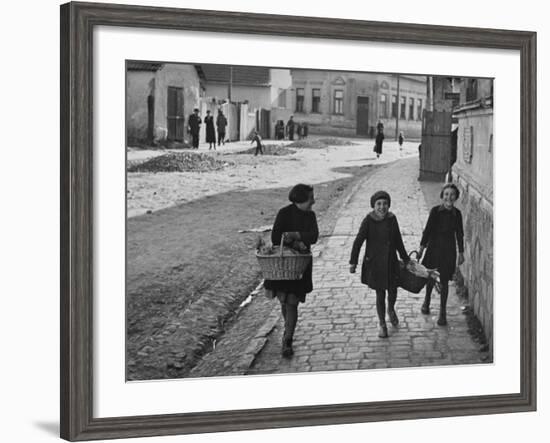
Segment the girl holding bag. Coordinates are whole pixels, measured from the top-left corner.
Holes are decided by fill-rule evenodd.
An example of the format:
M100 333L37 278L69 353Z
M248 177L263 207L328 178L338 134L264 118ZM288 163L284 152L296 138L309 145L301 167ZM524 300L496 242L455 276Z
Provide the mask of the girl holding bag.
M441 291L440 296L440 310L437 324L441 326L447 325L446 312L448 293L448 283L452 278L457 264L461 265L464 261L464 236L462 214L454 205L460 194L459 190L455 184L445 184L440 192L441 204L432 208L422 236L419 251L420 257L426 251L422 264L428 268L432 269L436 268L440 274ZM429 278L426 288L426 293L421 312L426 315L430 313L431 294L434 286L434 281Z

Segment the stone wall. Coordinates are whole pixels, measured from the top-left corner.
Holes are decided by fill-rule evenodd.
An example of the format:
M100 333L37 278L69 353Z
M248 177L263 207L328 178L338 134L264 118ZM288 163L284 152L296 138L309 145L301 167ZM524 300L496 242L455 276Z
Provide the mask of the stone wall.
M459 171L453 171L453 177L461 191L460 204L463 209L463 218L465 238L465 263L460 266L457 286L467 296L471 307L483 326L490 347L492 350L493 326L493 205L472 185L468 181L467 176L461 176Z
M453 179L461 190L460 203L463 211L465 238L465 262L461 267L461 274L458 280L458 288L468 295L470 305L483 326L489 344L492 350L493 324L493 147L492 143L493 127L493 109L481 107L457 112L458 121L457 160L452 169Z

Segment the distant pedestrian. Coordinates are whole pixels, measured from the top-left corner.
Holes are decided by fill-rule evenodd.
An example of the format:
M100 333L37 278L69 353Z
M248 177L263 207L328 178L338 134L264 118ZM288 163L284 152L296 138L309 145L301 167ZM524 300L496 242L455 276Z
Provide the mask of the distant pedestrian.
M296 131L298 138L298 140L302 139L302 124L298 122L297 124L296 122Z
M288 140L294 140L295 123L292 116L291 115L286 125L286 129Z
M306 122L305 121L302 125L302 136L303 138L307 138L308 136L308 123Z
M382 153L384 136L383 129L382 129L380 130L379 130L376 136L375 142L374 151L377 155L378 159Z
M257 132L259 131L254 131L254 136L251 143L252 145L255 141L256 143L256 149L254 155L255 156L259 155L257 154L259 153L263 155L262 140L260 134Z
M372 210L363 220L353 244L350 260L350 272L355 273L361 247L366 241L366 248L361 271L361 282L376 291L376 306L379 323L379 338L389 337L385 319L386 311L385 293L388 292L388 306L387 313L391 323L396 326L399 322L395 309L397 294L398 274L399 266L396 252L406 264L409 258L405 249L396 216L388 210L391 204L390 195L384 191L378 191L371 196L370 203Z
M284 139L285 135L285 128L284 121L282 120L278 120L275 127L275 137L277 140L281 140Z
M210 110L207 110L207 114L204 120L204 121L206 125L206 143L209 143L209 150L213 148L216 149L216 136L214 123L214 119L210 112Z
M441 203L431 209L421 240L419 250L419 257L426 250L422 264L428 268L438 270L440 274L440 310L437 324L444 327L447 323L446 309L448 294L448 283L453 277L457 263L460 266L464 261L464 247L463 240L464 236L462 216L461 211L453 206L460 195L459 189L452 183L444 185L440 193ZM431 294L434 286L433 280L429 279L426 288L426 295L420 312L426 315L430 313Z
M402 150L402 146L404 141L404 137L403 132L400 132L398 137L399 149Z
M227 123L227 119L223 113L222 109L219 109L218 114L216 121L217 130L218 134L218 141L217 143L220 147L220 143L224 145L225 144L225 140Z
M202 121L199 115L199 109L195 107L193 114L190 115L188 119L188 132L192 137L192 147L197 150L199 146L199 138L200 128Z
M291 189L288 198L292 203L279 210L274 223L271 236L273 245L285 244L302 252L310 250L311 245L317 242L319 233L316 216L312 209L313 204L315 203L313 187L303 184L298 184ZM299 280L264 280L264 287L273 297L277 297L281 305L281 309L284 320L284 330L282 348L282 356L287 357L293 356L293 339L298 317L298 304L305 302L306 294L312 292L313 288L312 275L312 261L308 266Z

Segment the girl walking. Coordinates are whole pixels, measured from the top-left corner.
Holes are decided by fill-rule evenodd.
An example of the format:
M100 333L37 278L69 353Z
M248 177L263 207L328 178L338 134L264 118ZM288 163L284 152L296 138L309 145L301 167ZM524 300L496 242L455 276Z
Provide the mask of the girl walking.
M366 248L361 271L361 282L376 291L376 306L379 323L379 338L389 337L385 319L386 311L386 290L388 294L388 305L387 314L393 326L397 326L399 322L395 309L397 293L398 263L396 251L406 264L409 258L405 249L396 216L388 210L391 204L390 195L384 191L378 191L370 198L370 204L373 209L363 220L352 247L350 262L350 272L355 274L359 253L362 245L366 240Z
M445 184L440 192L441 204L432 208L424 230L419 249L419 257L426 251L422 264L428 268L437 268L440 274L441 293L440 298L440 310L437 324L444 327L447 323L446 312L448 293L448 283L452 278L457 264L460 265L464 262L463 225L461 212L454 205L460 194L458 188L453 184ZM435 283L431 279L427 282L425 299L421 309L422 314L430 314L430 308L431 294ZM457 247L458 249L458 261L457 258Z
M285 244L302 252L309 252L311 244L317 243L319 233L316 216L311 207L315 203L313 187L303 184L298 184L291 189L288 197L291 204L280 209L273 226L271 238L273 245ZM298 304L305 302L306 294L313 290L312 277L312 262L310 262L300 280L264 280L264 288L271 293L272 297L277 297L281 305L281 310L284 320L284 331L282 347L282 355L289 358L294 354L292 346L293 339L298 317Z

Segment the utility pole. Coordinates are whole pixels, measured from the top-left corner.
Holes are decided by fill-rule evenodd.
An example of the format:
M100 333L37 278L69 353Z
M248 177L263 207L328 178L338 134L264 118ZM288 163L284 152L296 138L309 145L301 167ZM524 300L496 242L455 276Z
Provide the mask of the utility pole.
M229 69L229 75L228 94L228 101L231 102L232 98L232 92L233 74L233 66L230 66Z
M398 140L399 128L400 107L400 77L398 73L397 75L397 101L396 106L397 110L396 115L395 139L396 140Z

